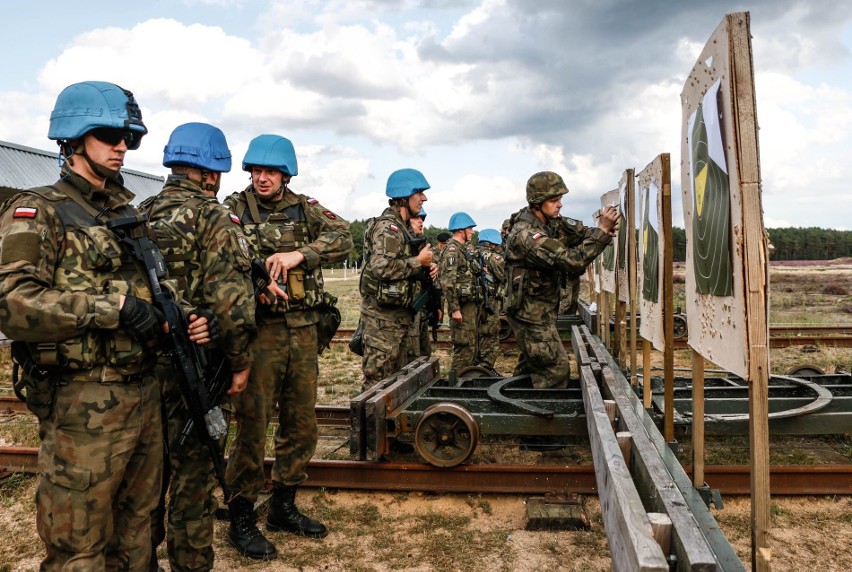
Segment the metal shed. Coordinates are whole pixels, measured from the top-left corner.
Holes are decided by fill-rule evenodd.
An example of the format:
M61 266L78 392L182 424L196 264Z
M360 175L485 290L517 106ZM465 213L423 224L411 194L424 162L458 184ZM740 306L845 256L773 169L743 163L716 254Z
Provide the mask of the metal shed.
M50 152L7 142L0 140L0 202L22 190L54 183L59 175L58 152ZM135 194L138 200L159 193L164 183L165 178L125 168L121 170L125 186Z

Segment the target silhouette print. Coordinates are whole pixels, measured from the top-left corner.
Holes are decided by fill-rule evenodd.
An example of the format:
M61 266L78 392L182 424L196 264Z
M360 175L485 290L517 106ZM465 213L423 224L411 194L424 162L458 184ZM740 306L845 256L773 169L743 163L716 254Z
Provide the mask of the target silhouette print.
M693 206L692 242L693 252L693 267L698 293L729 297L732 293L732 267L730 247L730 189L724 149L724 134L722 130L722 108L720 104L720 81L717 81L705 95L702 102L690 118L689 141Z
M656 183L652 181L649 185L643 189L642 197L642 246L642 296L644 300L655 303L659 303L659 240L657 212L658 189Z

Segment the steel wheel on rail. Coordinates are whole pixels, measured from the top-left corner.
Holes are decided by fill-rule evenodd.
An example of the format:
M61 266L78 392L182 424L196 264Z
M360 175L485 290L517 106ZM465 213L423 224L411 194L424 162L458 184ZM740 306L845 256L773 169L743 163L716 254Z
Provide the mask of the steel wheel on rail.
M477 422L467 409L455 403L444 402L431 405L422 414L415 429L415 447L422 458L431 465L444 468L453 467L462 463L470 457L478 444L480 432Z

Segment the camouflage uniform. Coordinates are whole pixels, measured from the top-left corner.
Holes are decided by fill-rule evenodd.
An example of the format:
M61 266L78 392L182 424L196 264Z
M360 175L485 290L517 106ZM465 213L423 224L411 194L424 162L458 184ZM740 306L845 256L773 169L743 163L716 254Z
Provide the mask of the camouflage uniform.
M417 351L412 347L415 337L412 332L417 331L410 306L419 292L420 285L416 278L421 271L421 266L410 244L410 230L401 217L398 208L388 207L365 231L365 260L359 288L362 296L361 310L364 350L362 368L364 377L363 388L367 389L402 368Z
M212 310L218 323L219 337L217 349L222 351L233 371L240 371L252 366L252 353L249 344L255 333L255 308L252 283L247 273L250 267L248 247L238 219L214 197L208 197L197 184L180 175L170 175L160 194L142 203L141 208L147 213L171 275L176 276L182 293L191 304ZM217 485L208 449L200 443L194 433L178 451L173 448L188 418L179 386L173 374L164 380L163 396L167 427L171 475L168 527L168 553L172 570L211 569L214 563L213 540L215 512L219 504L214 495ZM172 364L161 360L160 366L170 372ZM224 437L219 446L224 447Z
M502 304L502 287L505 277L505 261L502 254L502 247L497 245L484 245L480 244L478 248L484 264L483 269L487 277L487 282L489 286L489 302L492 312L483 312L478 328L479 349L478 364L493 370L499 351L500 312Z
M156 348L145 349L119 325L119 295L126 294L151 302L151 293L146 276L130 256L123 252L114 234L103 225L105 221L139 214L129 203L134 195L112 179L106 181L106 190L96 189L65 165L60 180L52 186L26 190L9 201L0 216L0 329L12 339L27 342L36 362L46 371L55 390L53 411L40 420L39 482L37 496L37 527L48 552L40 567L45 570L146 569L150 554L150 515L159 494L162 465L162 433L159 384L155 374Z
M265 482L263 463L267 429L276 400L280 408L278 429L275 435L275 459L271 479L276 485L295 486L307 480L306 467L316 448L318 429L315 411L318 370L317 323L320 317L316 308L322 301L323 281L321 264L344 260L353 246L348 223L315 200L286 189L280 201L262 203L250 187L227 198L225 203L242 221L244 231L255 255L264 260L274 253L299 251L306 261L288 272L287 287L290 298L287 307L281 301L274 306L259 304L257 311L258 336L253 345L254 361L247 390L231 398L238 426L227 467L226 477L232 493L254 503Z
M453 346L453 355L451 368L458 370L465 367L476 365L478 350L478 330L482 299L481 289L475 275L479 270L478 263L468 249L468 245L460 243L456 238L452 238L443 254L439 278L446 303ZM461 310L462 322L457 322L451 318L455 310Z
M604 250L612 238L600 229L594 229L576 246L570 248L565 245L573 238L565 230L563 220L558 220L542 223L527 206L511 216L511 226L505 246L506 268L506 289L504 307L522 355L515 370L514 375L530 374L535 388L566 388L570 378L570 364L556 327L556 314L559 300L560 276L563 272L579 273Z
M580 289L580 280L583 273L566 272L563 286L560 295L559 314L576 314L578 310L578 304ZM587 227L580 221L566 217L562 217L560 221L560 231L565 238L565 245L570 248L579 245L587 238L591 237L596 228Z

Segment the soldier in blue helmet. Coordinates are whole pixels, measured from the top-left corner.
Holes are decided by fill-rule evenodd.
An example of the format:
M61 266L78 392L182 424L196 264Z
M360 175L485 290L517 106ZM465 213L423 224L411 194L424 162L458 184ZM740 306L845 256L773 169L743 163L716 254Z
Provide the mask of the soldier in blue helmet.
M362 359L363 387L367 389L403 367L415 350L409 348L412 337L410 333L415 326L411 307L421 288L419 277L424 268L434 279L437 273L430 244L417 251L412 245L413 231L409 221L419 213L426 199L425 191L431 187L420 171L407 168L395 171L389 176L386 186L389 205L380 216L368 222L364 239L364 262L359 287L362 298L361 309L364 350Z
M324 326L323 315L335 299L324 288L321 265L341 261L347 257L352 247L352 238L346 221L311 197L293 192L288 186L292 178L298 175L298 165L292 141L276 134L263 134L251 140L241 167L251 174L251 186L226 198L225 202L242 224L253 254L265 262L272 280L281 285L277 300L262 298L257 311L257 338L252 345L254 360L248 390L232 398L237 429L225 476L233 496L229 503L231 520L227 539L243 555L257 559L275 558L277 549L256 526L254 505L265 484L264 460L267 430L275 404L279 405L278 426L274 435L275 451L271 477L273 493L265 527L272 532L282 531L320 539L328 534L325 524L303 514L296 506L297 487L307 479L307 466L317 446L318 428L315 411L318 373L318 330Z
M440 282L449 317L450 329L453 346L452 368L457 370L476 365L478 349L478 338L477 331L484 297L478 276L482 268L469 249L476 224L466 212L456 212L450 218L448 227L453 236L441 257Z
M252 361L250 343L255 334L255 308L252 284L248 273L250 266L248 246L239 219L216 199L222 174L231 170L231 154L224 134L217 127L204 123L186 123L174 129L164 150L163 165L171 170L161 193L141 203L140 208L147 213L157 240L163 252L170 275L175 278L184 297L195 306L209 311L216 319L218 334L207 360L211 364L224 356L231 374L231 386L227 394L240 393L246 386ZM212 569L214 563L213 540L215 513L219 503L214 493L218 486L208 451L193 432L181 446L175 446L188 419L179 385L173 375L167 378L162 389L166 427L167 460L162 495L169 491L167 545L171 570ZM162 542L162 506L152 525L156 543ZM160 366L167 370L172 368L169 358L161 358Z
M87 81L70 85L59 94L50 117L49 138L59 143L62 177L53 185L26 190L5 204L0 217L0 329L14 341L12 353L21 370L15 387L26 393L28 407L39 417L41 442L36 525L47 550L40 569L143 570L149 566L151 551L150 525L160 486L163 454L159 380L154 367L161 349L162 315L153 308L149 279L106 223L119 219L135 219L145 233L143 216L130 203L135 196L121 184L119 173L128 150L136 149L147 132L139 106L131 92L109 82ZM206 319L191 318L190 337L198 342L209 341Z
M491 311L483 311L478 328L478 349L477 364L493 371L499 351L499 340L500 318L502 303L502 286L505 276L505 261L503 255L501 232L491 228L479 231L476 258L482 268L485 286L488 290L488 300Z

